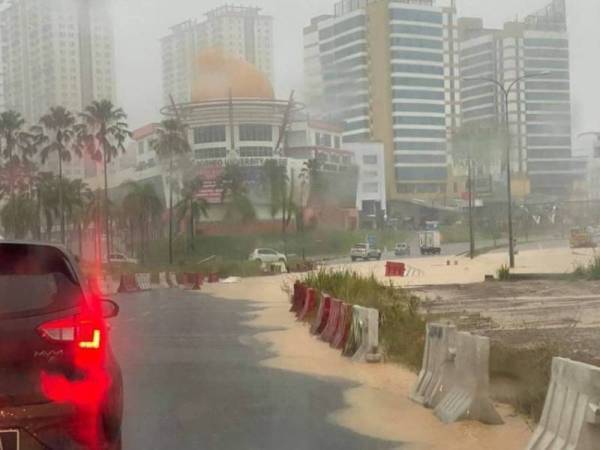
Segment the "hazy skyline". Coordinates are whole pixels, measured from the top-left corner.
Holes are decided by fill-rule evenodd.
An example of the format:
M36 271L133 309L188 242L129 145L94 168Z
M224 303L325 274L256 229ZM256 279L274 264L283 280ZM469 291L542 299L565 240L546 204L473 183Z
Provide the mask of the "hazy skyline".
M227 3L219 0L174 0L164 3L153 0L112 0L114 16L118 102L129 114L131 127L137 127L160 119L162 88L160 46L159 39L167 34L171 26L189 19L202 19L207 11ZM593 99L600 99L600 64L597 57L600 46L600 30L595 26L600 15L600 3L596 0L567 0L571 42L572 100L574 133L600 129L600 102ZM286 98L292 88L301 93L303 87L303 47L302 30L315 15L332 13L335 0L305 0L301 3L284 0L247 0L242 5L261 7L262 13L274 16L275 89L278 97ZM503 0L502 4L495 0L457 0L460 16L482 17L487 27L501 27L505 21L524 16L547 4L549 0ZM445 0L438 4L448 4Z

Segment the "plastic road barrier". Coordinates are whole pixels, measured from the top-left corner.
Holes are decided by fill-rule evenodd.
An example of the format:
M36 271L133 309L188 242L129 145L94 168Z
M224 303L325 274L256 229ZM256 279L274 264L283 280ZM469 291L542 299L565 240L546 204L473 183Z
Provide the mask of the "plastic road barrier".
M562 358L554 358L552 364L552 376L541 419L535 432L528 445L527 450L533 450L566 449L571 450L600 450L600 368L590 365Z
M218 273L213 272L208 275L208 283L218 283L219 281L219 277Z
M378 337L379 329L379 310L353 305L353 326L356 324L360 328L353 333L357 339L355 352L352 356L353 361L363 362L366 361L373 362L378 361L382 358L379 353L379 341Z
M449 370L444 370L444 379L441 388L444 396L435 407L434 414L445 423L451 423L461 420L473 420L492 425L502 424L503 420L494 407L489 394L489 363L490 343L489 338L470 334L465 332L459 332L456 336L456 355L452 361L446 361Z
M136 273L135 276L138 286L141 290L150 290L151 288L151 275L148 273Z
M308 316L310 314L317 308L316 293L315 289L309 288L304 288L303 290L305 298L304 299L302 308L298 315L298 320L305 320Z
M292 298L292 302L291 306L290 311L299 314L303 307L303 305L306 295L306 287L303 283L297 282L294 284L294 288Z
M438 404L442 396L442 392L441 388L445 380L444 372L448 367L446 363L453 361L456 351L456 338L457 330L455 326L451 324L428 323L426 331L426 340L422 366L417 381L410 394L411 399L427 407L432 408Z
M337 329L339 323L342 301L335 299L330 299L330 309L327 322L320 335L321 339L326 342L331 342Z
M162 288L168 288L171 286L170 285L167 278L167 273L163 272L160 272L159 275L159 287Z
M404 277L406 269L405 264L400 262L393 262L390 261L386 262L385 277Z
M125 293L138 292L141 290L139 286L135 274L122 274L120 280L118 291L120 293Z
M330 343L331 347L338 349L343 349L346 343L348 336L352 320L352 305L342 303L340 307L340 315L337 328L335 332L334 336Z
M187 275L191 278L188 278L190 282L191 288L191 290L201 290L201 289L203 282L203 275L199 273L195 273L197 274L191 274Z
M179 284L177 280L176 274L175 274L172 272L168 272L167 275L167 281L170 287L179 287Z
M310 330L312 334L320 334L323 330L327 323L329 315L331 301L331 297L329 295L322 293L321 295L321 299L315 320L313 322Z

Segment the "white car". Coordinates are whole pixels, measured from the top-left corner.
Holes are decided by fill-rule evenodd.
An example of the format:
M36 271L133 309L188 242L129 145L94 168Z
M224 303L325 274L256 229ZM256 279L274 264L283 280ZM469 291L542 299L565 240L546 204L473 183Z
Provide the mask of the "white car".
M138 260L134 258L127 257L127 256L121 253L111 253L109 256L109 262L112 263L117 263L134 264L138 264Z
M270 249L263 248L259 248L254 250L251 254L248 260L255 261L262 263L269 263L280 262L287 263L287 259L285 255L274 250Z

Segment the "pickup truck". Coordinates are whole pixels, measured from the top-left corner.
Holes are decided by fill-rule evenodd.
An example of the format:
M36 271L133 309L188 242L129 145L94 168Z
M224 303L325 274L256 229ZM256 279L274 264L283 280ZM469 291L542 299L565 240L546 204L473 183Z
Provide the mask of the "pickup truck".
M382 253L379 249L371 247L366 243L360 243L353 246L350 252L350 257L353 262L359 259L366 260L364 261L371 259L380 260Z

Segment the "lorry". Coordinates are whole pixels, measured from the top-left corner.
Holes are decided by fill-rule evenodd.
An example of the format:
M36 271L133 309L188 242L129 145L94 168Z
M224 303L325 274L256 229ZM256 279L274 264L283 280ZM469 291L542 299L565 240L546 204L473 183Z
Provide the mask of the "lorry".
M570 230L570 248L595 248L596 246L593 236L591 232L585 229L581 228L574 228Z
M441 245L440 232L436 230L426 230L418 233L419 240L419 244L421 255L437 255L441 254Z

